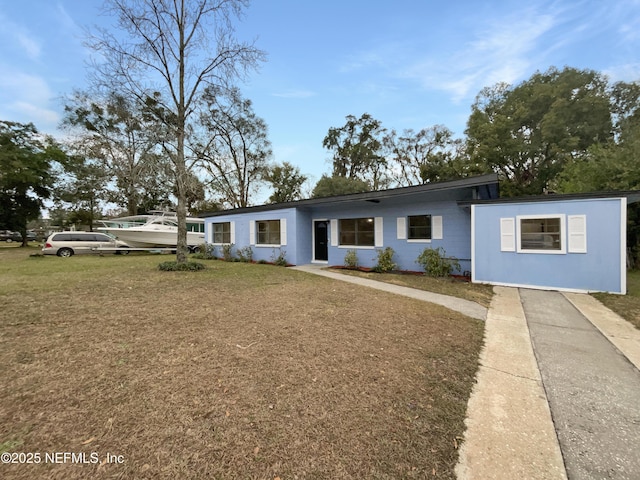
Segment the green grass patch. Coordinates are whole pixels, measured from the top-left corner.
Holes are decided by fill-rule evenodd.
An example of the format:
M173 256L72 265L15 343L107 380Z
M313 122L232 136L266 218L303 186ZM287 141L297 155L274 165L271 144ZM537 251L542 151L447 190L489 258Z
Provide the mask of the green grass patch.
M592 294L606 306L617 313L631 323L637 328L640 328L640 270L636 270L627 272L627 295L617 295L601 293Z

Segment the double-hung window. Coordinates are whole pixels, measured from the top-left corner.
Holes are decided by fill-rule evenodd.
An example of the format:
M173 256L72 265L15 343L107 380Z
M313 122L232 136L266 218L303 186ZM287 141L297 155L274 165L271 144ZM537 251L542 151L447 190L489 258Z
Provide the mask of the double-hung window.
M375 244L375 223L374 218L339 219L339 245L344 246L369 246L373 247Z
M257 236L256 243L259 245L281 245L281 227L280 220L264 220L262 221L257 221Z
M432 237L432 228L431 215L417 215L408 217L408 240L430 240Z
M219 223L212 223L213 235L213 244L227 244L231 243L231 222L223 222Z

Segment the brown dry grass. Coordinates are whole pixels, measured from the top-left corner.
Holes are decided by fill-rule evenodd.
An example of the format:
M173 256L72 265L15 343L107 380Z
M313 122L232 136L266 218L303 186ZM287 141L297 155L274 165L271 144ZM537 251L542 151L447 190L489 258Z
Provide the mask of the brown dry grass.
M490 304L493 294L493 287L490 285L478 284L473 284L466 281L450 277L444 278L436 278L422 275L407 273L380 273L343 269L333 269L332 271L349 275L358 276L374 280L433 292L458 297L475 302L488 308Z
M158 256L44 258L35 260L16 250L0 249L0 362L3 372L0 394L0 449L12 452L97 452L101 461L107 453L124 456L124 464L78 464L0 465L0 478L237 479L347 479L454 478L453 470L483 333L483 324L437 306L272 266L211 262L203 273L157 272Z

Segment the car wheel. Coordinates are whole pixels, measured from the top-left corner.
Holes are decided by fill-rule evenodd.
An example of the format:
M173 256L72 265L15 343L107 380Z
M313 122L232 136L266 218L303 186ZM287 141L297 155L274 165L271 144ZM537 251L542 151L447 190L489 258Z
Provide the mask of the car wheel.
M130 252L125 249L127 249L130 247L126 246L121 246L119 250L114 253L117 255L128 255Z
M57 255L57 256L62 257L71 257L74 253L72 249L68 248L62 248L58 250Z

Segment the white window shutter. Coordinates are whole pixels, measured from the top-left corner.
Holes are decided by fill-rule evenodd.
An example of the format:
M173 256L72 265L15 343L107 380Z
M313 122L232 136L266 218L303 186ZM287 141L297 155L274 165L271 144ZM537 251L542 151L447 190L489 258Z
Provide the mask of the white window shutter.
M212 244L213 242L213 224L211 223L207 223L206 222L205 227L207 230L207 243Z
M397 217L397 239L399 240L403 240L407 239L406 217Z
M384 243L383 238L383 217L375 217L374 222L374 247L382 247Z
M282 246L286 246L287 244L287 229L286 218L282 218L281 220L280 218L280 245Z
M568 253L587 253L586 219L586 215L568 215Z
M331 246L338 246L338 220L336 219L331 219L330 221L331 237Z
M431 221L432 219L432 239L443 239L443 217L441 216L432 216Z
M250 221L249 224L249 234L250 238L249 241L250 245L255 245L256 243L256 231L255 233L256 227L256 222L254 221Z
M500 247L501 251L516 251L515 238L515 218L500 218Z
M235 244L235 221L231 221L230 224L230 243Z

